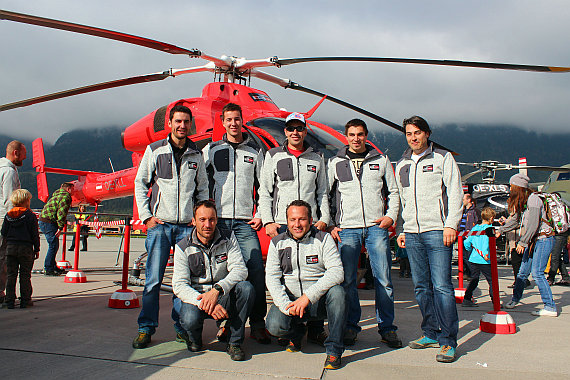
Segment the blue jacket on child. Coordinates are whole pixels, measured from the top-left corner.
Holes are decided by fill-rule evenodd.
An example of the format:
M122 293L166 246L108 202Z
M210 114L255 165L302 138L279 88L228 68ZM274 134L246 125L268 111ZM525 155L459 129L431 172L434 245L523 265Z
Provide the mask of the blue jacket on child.
M469 262L480 264L490 264L490 256L489 241L489 237L484 235L479 236L468 236L464 241L464 248L471 253L469 257ZM492 225L486 224L476 224L470 231L482 231L488 228L492 228Z

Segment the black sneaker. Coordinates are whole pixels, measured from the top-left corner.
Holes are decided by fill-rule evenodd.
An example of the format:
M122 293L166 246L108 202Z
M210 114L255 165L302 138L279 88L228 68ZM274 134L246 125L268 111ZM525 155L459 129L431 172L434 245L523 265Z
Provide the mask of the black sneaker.
M146 348L151 341L151 335L148 333L143 331L139 331L137 336L134 340L132 344L133 348L138 349L142 349Z
M335 370L340 368L341 366L341 356L339 356L327 355L324 365L324 369L330 369Z
M13 309L15 308L15 304L14 301L10 301L5 303L6 304L6 308L9 309Z
M297 352L301 351L302 347L301 343L301 339L297 340L291 340L289 343L289 344L286 349L287 352Z
M66 269L60 268L56 268L54 271L60 274L64 274L68 271Z
M188 343L189 341L189 337L187 332L185 331L176 331L176 342L183 343Z
M198 352L202 350L202 345L201 343L193 342L189 340L185 342L186 343L188 351L194 352Z
M269 334L265 328L254 328L250 330L250 338L251 338L257 341L258 343L263 344L269 344L271 343L271 339Z
M398 337L396 332L392 330L381 334L382 339L381 340L382 342L387 344L389 348L401 348L402 346L402 342Z
M285 347L289 345L290 341L289 339L282 338L278 338L277 340L277 344L282 347Z
M44 275L47 276L59 276L60 274L60 273L53 270L46 270L45 272L44 270Z
M327 335L326 331L323 330L316 334L310 333L307 334L307 341L321 346L324 347L325 340L328 338L328 333Z
M19 307L23 309L24 308L28 308L33 306L34 304L32 300L22 300L20 301L20 305Z
M479 305L472 300L470 299L464 298L462 302L462 306L465 307L478 307Z
M244 361L245 359L245 354L240 345L236 344L228 344L226 350L232 360L237 361Z
M358 333L354 330L350 329L347 328L344 333L343 342L345 346L353 346L356 342Z

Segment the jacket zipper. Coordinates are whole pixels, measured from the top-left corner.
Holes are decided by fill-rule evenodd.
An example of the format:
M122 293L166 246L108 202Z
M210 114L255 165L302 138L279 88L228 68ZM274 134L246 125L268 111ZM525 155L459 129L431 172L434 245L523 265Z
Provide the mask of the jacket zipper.
M299 241L296 241L297 257L298 273L298 277L300 289L300 293L302 297L303 294L303 289L301 279L301 271L299 257Z
M236 163L237 147L235 150L231 145L230 147L233 151L234 172L234 176L233 181L234 182L233 187L233 208L232 219L235 219L235 214L236 204L235 206L236 200L236 186L237 168Z

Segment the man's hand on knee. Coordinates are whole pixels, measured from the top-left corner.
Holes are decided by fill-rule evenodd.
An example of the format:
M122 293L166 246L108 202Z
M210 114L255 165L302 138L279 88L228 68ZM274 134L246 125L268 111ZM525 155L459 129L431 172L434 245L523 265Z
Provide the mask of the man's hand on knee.
M303 295L296 300L287 305L286 310L288 310L290 315L293 316L298 316L302 318L304 314L306 308L309 306L310 302L308 298L304 293Z
M215 289L211 289L211 290L203 294L198 295L197 300L201 300L199 308L211 316L213 312L218 303L219 292Z

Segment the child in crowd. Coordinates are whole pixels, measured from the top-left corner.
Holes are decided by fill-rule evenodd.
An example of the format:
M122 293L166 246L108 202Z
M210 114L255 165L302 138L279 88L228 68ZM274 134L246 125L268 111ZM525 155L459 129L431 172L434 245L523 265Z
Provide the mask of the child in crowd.
M396 257L398 257L400 267L399 272L399 276L400 278L404 277L408 278L411 277L411 269L406 249L405 248L397 247L396 253Z
M462 306L467 307L474 307L478 306L475 302L472 296L473 292L478 286L480 273L483 273L489 285L489 291L492 299L492 283L490 259L489 239L488 236L483 235L479 236L469 236L464 241L464 249L469 252L469 261L472 272L472 278L466 290ZM470 231L482 231L492 227L492 224L496 215L495 211L489 207L485 207L481 213L482 223L474 226Z
M34 260L39 257L40 245L38 226L38 221L34 213L30 209L30 203L32 195L28 190L22 189L18 189L11 194L10 200L14 207L7 213L0 232L7 243L6 259L7 269L7 279L6 290L5 307L9 309L13 309L15 305L16 293L16 282L19 271L20 277L20 308L25 308L34 305L31 298L32 294L31 276Z

